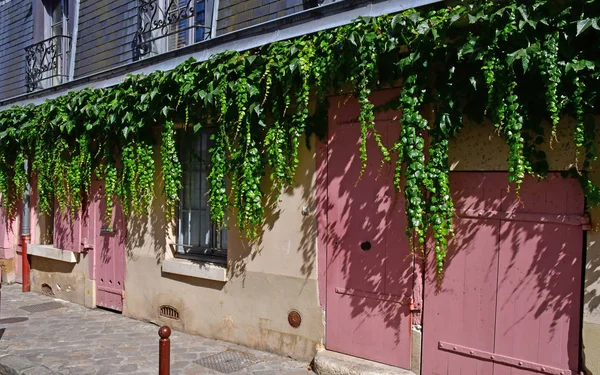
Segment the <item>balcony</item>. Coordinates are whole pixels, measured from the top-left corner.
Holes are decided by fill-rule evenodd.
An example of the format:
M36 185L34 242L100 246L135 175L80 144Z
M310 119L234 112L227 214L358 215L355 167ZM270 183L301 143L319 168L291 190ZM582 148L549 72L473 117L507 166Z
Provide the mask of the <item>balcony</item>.
M138 9L138 29L132 44L134 60L170 51L209 39L211 35L211 29L214 1L196 0L141 0Z
M62 35L50 38L25 48L27 69L26 72L26 80L27 92L29 92L58 85L68 81L69 79L69 65L70 59L71 37Z

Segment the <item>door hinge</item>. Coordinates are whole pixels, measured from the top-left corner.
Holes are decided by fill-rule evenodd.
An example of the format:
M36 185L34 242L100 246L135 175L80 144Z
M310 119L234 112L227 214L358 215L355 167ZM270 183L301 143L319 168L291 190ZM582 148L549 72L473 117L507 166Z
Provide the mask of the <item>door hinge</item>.
M582 229L585 231L591 230L592 228L590 215L587 213L585 214L584 214L582 222Z

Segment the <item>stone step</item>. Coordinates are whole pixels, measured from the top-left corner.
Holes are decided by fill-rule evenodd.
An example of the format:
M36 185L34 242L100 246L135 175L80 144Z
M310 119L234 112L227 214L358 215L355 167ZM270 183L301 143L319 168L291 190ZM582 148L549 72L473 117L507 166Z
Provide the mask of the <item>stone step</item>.
M315 356L313 369L316 374L323 375L415 375L412 371L391 366L339 353L326 350L319 350Z

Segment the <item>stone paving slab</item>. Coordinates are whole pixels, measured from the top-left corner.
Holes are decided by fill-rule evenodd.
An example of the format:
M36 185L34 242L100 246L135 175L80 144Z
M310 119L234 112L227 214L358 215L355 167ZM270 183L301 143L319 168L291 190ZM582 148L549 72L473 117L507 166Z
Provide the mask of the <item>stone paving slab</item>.
M29 313L20 307L56 301L52 298L34 293L21 293L21 285L5 285L1 290L0 323L0 375L16 374L77 375L127 374L136 375L158 373L158 326L125 317L117 313L96 309L90 309L63 300L61 308L40 312ZM194 375L220 375L221 373L198 365L193 361L228 350L241 351L255 357L261 361L232 374L281 375L307 375L312 373L307 370L308 364L229 343L173 331L171 338L171 374ZM29 318L18 323L2 322L7 318Z

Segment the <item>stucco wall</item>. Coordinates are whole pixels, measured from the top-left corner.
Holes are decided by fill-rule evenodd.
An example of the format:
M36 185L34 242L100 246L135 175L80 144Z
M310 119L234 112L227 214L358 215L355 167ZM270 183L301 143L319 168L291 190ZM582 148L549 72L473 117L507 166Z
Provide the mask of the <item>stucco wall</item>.
M233 342L305 360L312 358L324 334L323 316L318 299L316 268L316 216L314 211L315 155L305 147L300 147L300 164L296 178L298 185L280 196L277 208L270 208L260 241L251 248L241 239L233 224L229 225L229 250L227 267L228 281L222 282L178 275L162 272L160 263L173 257L165 233L168 229L162 215L161 202L155 199L148 219L129 220L126 268L124 314L135 318L168 325L184 331ZM158 316L160 305L170 305L179 310L180 322ZM288 323L288 312L297 309L303 318L299 328L292 328ZM271 198L266 200L269 207L274 203ZM306 205L308 213L303 216L302 211ZM163 189L157 177L158 189ZM268 191L269 187L265 185L263 190Z
M583 349L586 369L589 375L600 375L600 208L597 208L590 213L593 229L587 232L587 254L585 270L583 321ZM600 186L600 171L596 170L592 176L593 181Z
M45 284L52 289L53 295L58 298L83 305L85 305L86 295L86 281L88 278L88 254L77 254L78 263L69 263L37 256L31 256L31 268L30 272L31 290L38 293L46 293L44 286Z

